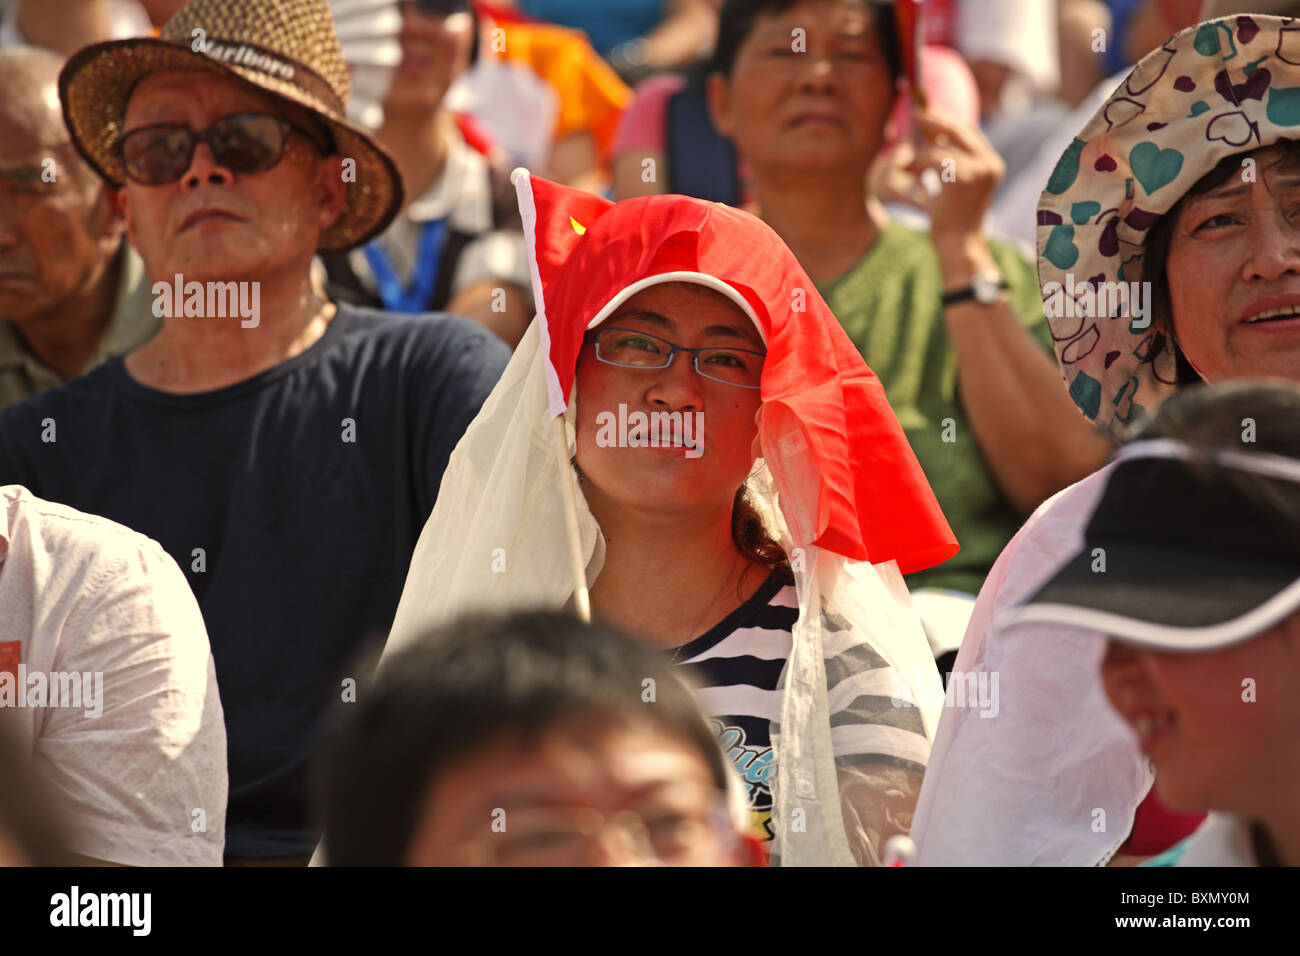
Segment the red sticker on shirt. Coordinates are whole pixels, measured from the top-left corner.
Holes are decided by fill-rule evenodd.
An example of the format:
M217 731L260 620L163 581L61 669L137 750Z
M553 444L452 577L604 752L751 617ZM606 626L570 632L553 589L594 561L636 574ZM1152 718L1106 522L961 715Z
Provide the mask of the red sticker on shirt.
M21 658L21 642L15 641L0 642L0 672L9 672L16 680L18 676L18 668Z

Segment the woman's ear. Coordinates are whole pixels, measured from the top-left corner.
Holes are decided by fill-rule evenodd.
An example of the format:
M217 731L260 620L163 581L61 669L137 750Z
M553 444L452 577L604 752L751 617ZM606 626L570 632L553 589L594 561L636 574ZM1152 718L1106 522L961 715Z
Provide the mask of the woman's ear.
M1175 367L1175 384L1179 387L1202 384L1207 381L1188 358L1179 343L1173 324L1172 317L1163 309L1152 308L1155 314L1152 324L1153 330L1162 334L1166 341L1165 347L1171 350L1174 357Z
M726 76L720 72L714 72L708 76L706 83L706 93L709 112L712 123L719 133L728 138L732 138L734 129L730 116L730 108L731 104L729 82Z

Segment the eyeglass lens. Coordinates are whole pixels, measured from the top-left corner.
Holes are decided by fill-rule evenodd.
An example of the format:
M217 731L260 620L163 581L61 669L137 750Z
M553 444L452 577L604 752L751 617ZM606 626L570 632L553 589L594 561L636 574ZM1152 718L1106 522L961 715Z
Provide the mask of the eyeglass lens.
M654 335L621 329L611 328L600 331L596 339L599 357L610 363L627 367L652 368L668 367L674 345ZM699 351L695 357L695 368L702 376L731 385L753 387L760 384L763 361L763 355L742 350L722 348L707 348Z
M244 114L220 118L205 130L197 133L180 124L169 124L146 127L127 134L122 141L122 158L127 174L138 182L153 185L177 181L190 166L197 143L206 140L217 163L236 173L259 172L273 167L282 155L287 137L288 126L274 116L263 114Z

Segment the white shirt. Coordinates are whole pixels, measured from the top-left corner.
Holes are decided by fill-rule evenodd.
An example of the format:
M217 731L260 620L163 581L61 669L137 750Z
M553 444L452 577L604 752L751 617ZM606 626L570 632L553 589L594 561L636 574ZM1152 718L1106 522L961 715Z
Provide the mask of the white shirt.
M1000 697L997 715L987 720L974 708L943 708L911 830L919 865L1031 865L1088 866L1106 863L1128 837L1136 810L1155 778L1129 726L1109 706L1098 674L1106 643L1103 635L1033 623L1005 631L997 625L999 613L1031 596L1084 546L1084 529L1106 486L1110 464L1044 502L1005 548L984 582L954 665L955 674L998 674Z
M227 795L226 735L212 658L200 609L180 569L158 543L113 522L37 498L20 485L0 486L0 726L33 754L36 768L54 795L69 849L85 856L128 865L221 865Z

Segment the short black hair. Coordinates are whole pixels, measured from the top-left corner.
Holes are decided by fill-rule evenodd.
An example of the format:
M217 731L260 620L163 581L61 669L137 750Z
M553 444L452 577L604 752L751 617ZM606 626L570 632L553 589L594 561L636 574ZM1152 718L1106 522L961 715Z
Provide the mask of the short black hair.
M567 613L532 612L508 617L471 616L429 632L387 660L371 684L358 690L356 703L343 703L319 772L324 796L324 841L330 866L400 866L420 819L429 785L442 770L503 734L516 733L527 743L568 718L595 716L605 721L653 720L678 737L697 745L721 792L726 790L728 771L716 737L676 667L641 643L608 628L583 624ZM655 680L653 703L642 699L646 678Z
M719 14L716 44L708 72L717 72L729 77L734 67L740 48L752 32L756 21L762 15L782 13L804 0L726 0ZM903 71L892 3L882 0L860 0L872 15L892 80L896 83Z
M1300 387L1290 381L1241 379L1214 386L1199 385L1187 388L1163 402L1152 418L1126 435L1127 440L1176 439L1195 447L1215 451L1232 451L1274 455L1300 460ZM1226 469L1202 460L1196 467L1207 473L1216 473L1250 499L1274 509L1279 521L1300 525L1300 512L1292 495L1279 495L1275 478ZM1242 437L1249 420L1250 440Z

